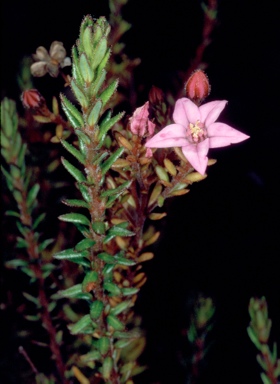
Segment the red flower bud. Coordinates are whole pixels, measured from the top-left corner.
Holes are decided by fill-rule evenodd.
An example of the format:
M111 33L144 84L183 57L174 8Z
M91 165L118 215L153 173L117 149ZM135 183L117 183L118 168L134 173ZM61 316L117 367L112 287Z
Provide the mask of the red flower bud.
M198 70L194 71L192 75L191 75L186 83L185 88L186 92L186 96L198 105L209 95L210 91L210 86L208 78L204 72L202 70L198 69Z
M35 110L42 107L45 102L45 101L44 97L40 94L38 90L34 89L30 89L25 91L24 91L21 96L21 99L24 107L28 109L32 109Z
M164 95L163 91L159 88L155 87L157 86L152 86L149 93L149 100L151 104L159 104L163 102L164 102Z

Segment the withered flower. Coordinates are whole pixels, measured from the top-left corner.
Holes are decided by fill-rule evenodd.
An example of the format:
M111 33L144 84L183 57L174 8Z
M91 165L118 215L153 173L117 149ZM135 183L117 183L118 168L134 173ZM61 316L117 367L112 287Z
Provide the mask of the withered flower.
M36 62L31 65L31 72L33 76L37 77L41 77L48 73L53 77L57 77L59 74L59 69L71 65L71 59L68 57L66 57L66 51L64 47L62 42L54 41L50 47L50 51L48 52L45 47L41 46L37 48L36 52L33 56L33 58Z

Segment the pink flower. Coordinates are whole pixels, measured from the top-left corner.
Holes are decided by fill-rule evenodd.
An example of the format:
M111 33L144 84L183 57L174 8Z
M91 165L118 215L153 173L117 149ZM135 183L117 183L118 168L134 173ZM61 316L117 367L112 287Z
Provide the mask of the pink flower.
M194 104L189 98L182 98L177 100L173 116L174 124L169 125L163 129L149 140L145 145L149 148L182 147L182 151L184 155L196 171L204 175L206 170L208 159L207 155L209 148L223 147L246 140L249 136L246 135L226 124L217 122L216 121L228 101L214 101L204 104L199 107Z
M152 123L149 119L149 102L147 101L143 106L138 108L134 111L133 116L129 119L130 121L130 129L132 133L140 137L147 136L151 136L154 132L155 128L155 124Z

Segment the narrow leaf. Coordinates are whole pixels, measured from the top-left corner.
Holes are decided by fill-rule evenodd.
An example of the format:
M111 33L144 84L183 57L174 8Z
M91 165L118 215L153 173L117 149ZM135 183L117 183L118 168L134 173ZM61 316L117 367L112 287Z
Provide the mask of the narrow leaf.
M41 222L45 219L46 215L46 213L43 213L41 214L36 218L32 227L33 230L35 230Z
M99 95L99 98L102 102L104 106L107 102L108 102L115 92L117 88L118 84L118 79L116 79Z
M111 327L117 331L121 331L124 330L125 326L124 325L118 318L113 315L109 314L107 318L107 322Z
M94 51L94 56L92 61L91 64L92 69L95 69L100 63L104 57L105 54L107 50L107 41L106 37L102 37L96 47Z
M129 180L125 182L118 187L113 189L110 189L101 193L101 197L105 197L110 196L117 194L118 195L124 191L125 189L129 188L132 182L132 180Z
M61 160L63 165L68 172L79 182L85 182L86 180L86 179L83 173L70 163L69 161L62 157Z
M48 246L54 242L54 239L48 239L44 240L41 244L39 244L38 250L39 248L39 252L41 252L47 248Z
M116 262L115 258L111 255L108 254L104 252L99 254L98 253L97 257L102 260L106 262L107 263L112 264L116 264Z
M91 318L95 320L99 318L101 316L104 306L102 302L98 300L97 300L93 302L90 308L90 314Z
M95 104L89 113L87 119L87 123L88 121L89 126L93 127L97 122L99 118L100 113L102 106L103 105L101 100L97 100Z
M83 316L78 322L72 325L67 326L70 330L71 334L74 334L83 333L84 330L89 327L91 328L92 322L89 314Z
M72 199L63 199L62 202L63 203L68 206L72 207L76 207L89 208L88 202L87 204L84 200Z
M33 186L28 193L26 201L29 208L30 207L31 207L34 201L35 200L40 189L40 185L38 184L37 184L33 185Z
M75 157L80 163L84 165L85 163L85 158L81 152L76 148L72 145L66 141L62 139L61 142L61 143L65 149Z
M78 110L65 96L61 94L60 96L61 98L61 103L63 110L65 113L71 125L76 129L84 126L84 123L82 115Z
M120 147L122 148L118 148L101 166L101 171L103 175L109 170L114 163L122 154L124 150L124 148Z
M83 108L87 108L88 106L88 101L87 97L80 87L79 88L74 79L73 81L72 79L71 83L71 87L78 101Z
M77 223L79 224L90 225L90 223L89 219L85 216L79 213L66 213L63 215L58 216L59 220L66 221L70 223Z
M104 123L103 121L101 125L100 123L100 131L98 137L100 140L117 122L124 116L125 112L121 112L119 113L110 119L108 120L104 120Z
M73 249L67 249L53 255L54 258L59 259L64 259L81 258L89 256L87 251L82 251L78 252Z
M86 238L86 239L81 240L74 248L76 251L82 251L90 248L94 245L95 245L96 242L94 240Z
M91 67L89 62L85 54L83 52L80 56L79 65L80 72L85 82L88 84L92 82L94 78L94 72Z

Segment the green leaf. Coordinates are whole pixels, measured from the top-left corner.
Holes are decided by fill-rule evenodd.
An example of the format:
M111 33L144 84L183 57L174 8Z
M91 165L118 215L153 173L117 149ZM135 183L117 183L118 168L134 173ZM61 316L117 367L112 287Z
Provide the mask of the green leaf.
M105 71L107 70L102 70L100 73L93 82L91 86L90 85L89 93L92 97L96 96L98 92L103 84L105 80L107 72Z
M84 333L84 331L88 328L92 329L93 332L92 323L89 313L88 315L83 316L77 323L69 325L68 327L71 333L71 334L76 335L74 334Z
M67 160L63 157L61 159L62 163L65 168L75 179L76 180L81 183L86 181L86 179L83 173L74 166Z
M47 248L48 246L54 242L54 239L48 239L44 240L41 244L39 244L38 250L39 248L39 252L41 252Z
M92 61L91 60L91 65L92 69L95 69L101 62L104 57L107 50L107 41L106 37L102 37L99 42L96 46L94 51L94 55Z
M67 151L73 155L80 163L84 165L85 163L85 158L81 152L76 148L72 145L66 141L62 139L61 138L61 143Z
M119 113L113 117L111 119L102 121L99 128L99 136L98 134L99 141L120 119L124 116L125 112L121 112Z
M113 367L113 359L111 357L107 356L104 360L101 368L102 374L102 376L106 381L110 379L111 374Z
M121 265L132 266L136 264L136 262L134 260L128 259L121 257L117 257L116 255L115 260L116 258L116 263Z
M88 226L90 225L90 223L89 219L85 216L81 214L77 213L69 213L61 215L58 218L63 221L68 222L76 223L81 224Z
M99 360L101 357L100 352L96 350L89 352L86 354L80 356L81 361L84 363L86 363L92 361Z
M121 225L116 225L109 229L109 230L103 241L104 245L105 244L112 240L114 237L119 236L127 237L134 236L135 234L135 233L122 227Z
M97 100L90 112L88 114L87 121L90 127L93 127L97 122L98 121L100 112L102 108L102 102L101 100Z
M261 350L261 344L256 335L254 331L251 327L247 327L247 330L249 337L253 343L257 348L257 349Z
M86 27L80 37L80 38L82 41L83 47L86 54L89 58L90 59L92 58L93 54L93 29L91 25L90 25Z
M78 187L85 201L90 204L91 202L91 197L89 193L88 189L85 185L81 184L79 184Z
M95 24L94 27L94 32L92 40L93 46L96 47L96 46L99 42L103 34L101 28L98 24Z
M90 308L90 315L92 319L96 320L101 316L104 306L102 302L98 300L97 300L93 302Z
M77 251L82 251L90 248L97 243L94 240L87 238L82 240L73 248Z
M84 126L84 121L82 115L78 110L65 96L61 94L60 96L61 100L61 103L63 110L65 113L70 123L75 129L80 128Z
M99 74L106 66L110 57L111 53L111 49L109 48L108 48L104 56L97 69L97 74Z
M117 331L123 331L125 328L124 324L116 317L113 315L109 314L107 317L107 322L111 327Z
M76 298L79 294L83 293L82 290L82 284L77 284L73 286L64 290L61 290L57 292L57 297L60 298Z
M16 247L19 248L28 248L29 246L26 240L25 239L18 236L16 239L17 241Z
M106 173L111 167L114 163L122 154L124 150L124 148L122 147L120 147L102 164L100 168L101 168L102 175L105 175Z
M26 237L29 231L29 229L21 224L19 221L16 221L16 226L17 224L18 229L23 236L24 237Z
M73 77L76 81L79 86L82 86L83 84L83 80L82 76L80 72L79 65L79 57L78 52L76 46L73 46L72 49L72 71Z
M117 296L121 294L121 290L116 284L110 282L104 283L103 287L105 287L103 288L115 296Z
M67 249L53 255L54 258L59 259L64 259L81 258L89 256L88 251L82 251L78 252L71 248L72 249Z
M5 213L6 216L13 216L19 218L20 218L20 214L18 212L10 210L7 210Z
M118 187L113 189L108 189L108 190L101 193L101 197L106 197L114 195L118 195L119 196L125 189L129 188L132 182L132 180L129 180L125 182Z
M19 267L24 267L28 266L29 263L27 261L19 259L13 259L15 260L10 260L5 263L5 265L7 268L11 268L15 269Z
M63 203L68 206L73 207L79 207L86 208L88 209L89 207L88 202L87 204L84 200L72 199L63 199L62 202Z
M70 261L77 264L82 266L88 269L89 267L90 269L91 264L89 260L85 258L73 257L72 258L68 260Z
M98 253L97 257L102 260L109 264L116 264L115 258L111 255L108 254L104 252L99 254Z
M95 271L90 271L88 272L87 272L83 280L82 285L82 291L85 292L89 292L96 286L95 282L96 283L98 279L98 273Z
M92 228L97 234L101 235L105 234L106 228L106 226L104 222L100 221L99 221L92 222Z
M88 84L92 82L94 78L94 72L91 67L89 62L85 54L83 52L80 56L79 65L80 72L86 84Z
M21 293L23 294L23 295L26 299L34 304L39 307L41 305L39 305L40 303L38 299L38 298L35 297L26 292Z
M71 87L75 96L80 104L83 108L87 108L88 106L88 101L87 97L80 87L79 88L74 79L73 81L72 79L71 83Z
M129 301L124 301L118 304L113 308L111 308L110 313L114 315L117 315L121 313L132 306L132 303Z
M75 132L77 136L78 136L81 141L87 145L91 144L91 140L89 136L84 132L80 130L76 130Z
M32 315L34 316L30 315L25 315L27 316L24 316L26 320L31 321L38 321L40 319L40 315Z
M40 185L35 183L28 193L26 201L29 208L30 207L31 207L37 197L38 193L40 189Z
M139 288L132 287L130 288L124 288L122 289L122 293L124 296L128 296L133 295L139 292Z
M49 304L47 310L48 308L48 312L51 312L56 308L57 304L57 303L53 301L54 302L52 302Z
M262 372L261 374L261 378L263 382L263 384L273 384L272 382L265 373Z
M109 350L110 346L110 341L108 337L102 337L99 339L98 346L99 350L102 355L106 355Z
M26 267L22 267L21 270L23 272L30 277L36 279L36 276L35 272L28 267L24 268Z
M41 214L36 218L32 227L33 230L35 230L41 222L45 219L46 215L46 213L43 213Z
M116 79L104 90L102 92L99 96L99 98L102 102L104 106L107 102L108 102L115 92L117 88L119 82L118 79Z

